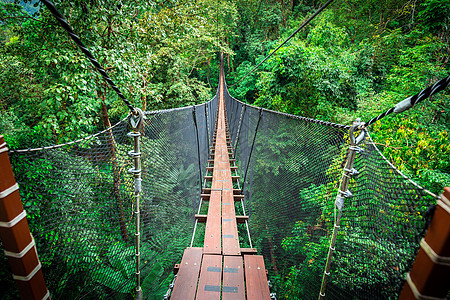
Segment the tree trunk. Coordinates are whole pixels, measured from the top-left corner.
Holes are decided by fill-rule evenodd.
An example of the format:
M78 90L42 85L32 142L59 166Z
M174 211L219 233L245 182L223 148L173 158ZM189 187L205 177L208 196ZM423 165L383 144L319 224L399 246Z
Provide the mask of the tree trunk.
M116 201L118 211L119 215L119 220L121 235L123 239L127 244L129 241L124 213L124 208L122 200L120 196L120 175L121 171L117 161L116 152L116 145L112 130L107 130L108 138L108 143L109 147L110 157L113 167L113 195ZM105 103L105 98L106 90L105 93L100 92L102 117L103 123L105 128L110 128L111 124L108 113L107 107Z
M273 244L272 238L268 233L267 237L269 245L270 250L271 264L272 262L274 272L278 275L279 274L278 271L277 265L275 260L275 256ZM266 229L268 229L267 225L266 224Z

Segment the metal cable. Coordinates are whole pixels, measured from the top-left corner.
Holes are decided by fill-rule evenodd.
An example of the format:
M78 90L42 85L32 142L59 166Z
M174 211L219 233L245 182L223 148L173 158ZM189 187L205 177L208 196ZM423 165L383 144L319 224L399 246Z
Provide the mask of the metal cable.
M137 114L137 112L131 104L125 97L119 89L114 83L91 53L82 42L79 37L75 34L73 30L51 1L41 0L43 3L50 11L53 15L59 22L62 27L66 30L70 37L77 45L80 49L87 57L104 79L123 101L126 104L133 114Z
M110 127L104 130L77 140L72 141L60 144L42 147L35 148L21 149L9 149L8 152L11 153L21 153L30 152L60 148L65 146L74 144L79 143L83 141L91 139L102 134L111 130L121 124L127 120L129 116L127 116L127 117Z
M372 119L365 124L364 123L364 127L368 127L379 120L392 113L400 113L407 110L411 108L416 104L437 93L447 88L450 84L450 75L443 79L442 79L431 86L423 90L417 94L413 96L409 97L402 101L398 103L393 107L392 107L383 113Z
M335 0L329 0L321 7L310 17L296 30L286 39L274 50L268 55L257 65L250 71L235 83L229 86L232 87L236 85L257 69L263 63L282 47L285 44L292 38L302 29L307 25L320 13L330 4Z

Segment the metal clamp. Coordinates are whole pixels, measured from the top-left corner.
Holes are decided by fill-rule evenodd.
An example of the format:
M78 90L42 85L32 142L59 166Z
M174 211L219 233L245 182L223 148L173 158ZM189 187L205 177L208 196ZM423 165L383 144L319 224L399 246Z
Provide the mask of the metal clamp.
M360 143L366 136L366 130L364 129L359 129L364 127L364 123L363 122L362 123L360 118L357 118L354 122L349 131L349 135L351 143L351 144L356 145ZM356 131L360 131L360 134L356 137L355 135Z
M137 137L141 136L141 133L139 132L131 132L127 133L127 136L130 137Z
M129 157L133 158L138 157L142 156L141 155L141 152L135 152L132 150L127 153Z
M350 176L355 176L360 174L360 172L354 168L350 169L344 168L344 171L348 172Z
M139 132L141 128L146 117L144 113L141 109L137 108L134 108L137 113L138 114L130 114L129 118L129 122L134 132Z
M353 195L349 190L343 191L339 190L339 192L342 196L346 198L350 198L354 196Z
M360 153L364 152L364 149L358 146L352 145L348 147L350 148L349 149L358 152L356 153Z
M132 168L128 170L128 173L133 174L137 174L141 173L141 169L138 169Z

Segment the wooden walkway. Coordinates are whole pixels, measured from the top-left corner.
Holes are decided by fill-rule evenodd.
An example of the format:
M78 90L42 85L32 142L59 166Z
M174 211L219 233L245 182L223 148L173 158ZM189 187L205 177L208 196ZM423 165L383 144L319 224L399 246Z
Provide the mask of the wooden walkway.
M208 215L196 215L197 222L206 222L205 236L203 247L190 247L185 250L180 264L176 266L177 276L170 300L182 300L199 299L212 300L216 299L231 300L252 300L271 299L263 257L256 254L256 249L240 248L237 226L238 221L245 221L246 217L242 216L236 216L235 209L235 201L241 200L240 190L233 189L233 180L238 180L239 176L233 176L231 171L236 169L234 160L230 159L231 149L226 117L223 90L223 71L221 71L220 80L220 92L218 112L213 148L210 155L212 159L208 162L214 166L209 166L208 170L213 172L212 178L207 175L206 180L212 180L211 188L205 189L202 197L203 201L209 201Z

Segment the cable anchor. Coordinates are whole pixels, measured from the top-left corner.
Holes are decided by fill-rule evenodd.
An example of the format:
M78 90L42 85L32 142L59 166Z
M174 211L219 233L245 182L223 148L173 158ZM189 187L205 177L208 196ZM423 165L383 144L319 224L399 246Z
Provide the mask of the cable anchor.
M134 133L139 133L140 130L143 125L144 121L146 118L146 117L143 111L139 108L134 108L137 113L135 114L130 114L129 117L129 122L132 128ZM129 133L128 135L134 136Z

